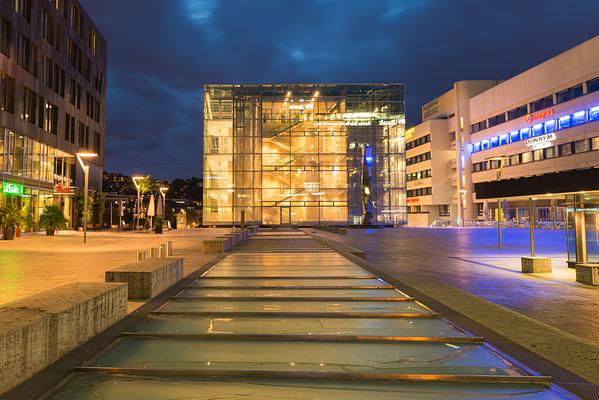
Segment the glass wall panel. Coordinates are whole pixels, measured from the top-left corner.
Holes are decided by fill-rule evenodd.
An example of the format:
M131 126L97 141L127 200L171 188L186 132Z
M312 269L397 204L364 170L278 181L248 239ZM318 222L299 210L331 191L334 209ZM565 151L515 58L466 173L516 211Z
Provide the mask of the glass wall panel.
M225 225L238 223L243 209L247 223L272 224L317 224L406 223L405 196L404 125L403 86L379 84L369 85L306 85L206 85L204 107L206 120L204 124L205 225L218 224Z

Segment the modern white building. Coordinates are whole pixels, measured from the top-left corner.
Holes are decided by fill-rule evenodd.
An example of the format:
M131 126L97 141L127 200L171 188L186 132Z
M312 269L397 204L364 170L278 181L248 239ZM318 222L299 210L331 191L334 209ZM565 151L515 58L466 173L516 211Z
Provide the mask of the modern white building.
M502 220L516 224L527 222L529 201L534 201L536 208L535 221L554 224L562 221L568 224L570 261L599 261L599 245L596 239L599 209L599 35L553 58L471 98L469 104L472 134L470 147L474 201L480 215L484 214L483 210L493 208L497 201L504 199ZM576 241L580 246L574 247Z
M469 116L469 98L485 90L496 85L497 81L480 80L456 82L450 90L422 107L422 123L406 131L406 157L408 220L408 226L454 225L465 215L465 219L472 219L475 215L471 193L470 164L466 162L470 131Z
M535 223L567 228L569 262L599 262L599 243L597 236L599 221L599 35L553 58L503 82L487 81L457 82L452 89L423 107L423 123L407 130L406 153L408 181L407 186L407 200L409 207L408 224L414 226L438 225L445 217L448 225L463 225L478 221L501 219L502 223L518 226L528 225L529 210L532 205Z

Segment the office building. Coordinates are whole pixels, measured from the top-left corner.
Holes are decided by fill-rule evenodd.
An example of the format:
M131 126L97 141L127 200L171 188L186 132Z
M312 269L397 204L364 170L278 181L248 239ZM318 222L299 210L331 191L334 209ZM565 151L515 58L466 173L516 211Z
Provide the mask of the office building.
M407 130L407 157L409 226L452 225L457 226L490 224L499 219L503 225L526 226L529 220L529 209L533 210L533 219L538 226L566 228L568 239L568 262L599 262L599 246L596 237L599 222L599 40L597 36L503 82L487 81L457 82L451 90L423 107L423 123Z
M470 104L472 184L475 195L474 201L480 217L484 217L487 209L497 212L499 203L503 221L517 225L528 219L528 208L530 200L535 202L535 220L542 224L567 227L569 259L571 263L588 261L599 262L599 245L596 239L599 215L599 35L490 89L470 98Z
M90 165L90 187L101 189L104 152L104 130L106 59L107 45L99 31L77 0L53 0L47 1L12 0L0 2L0 123L2 130L0 137L0 164L2 168L2 204L9 202L17 204L28 218L24 229L36 229L39 216L45 205L57 204L62 206L68 219L72 219L74 190L83 186L82 170L76 165L75 154L79 152L98 153L97 157L86 160Z
M422 108L422 123L406 130L406 150L408 225L421 227L455 225L458 220L474 218L470 173L470 165L467 161L467 145L470 141L469 106L469 98L497 84L497 81L480 80L455 82L450 90L426 104Z
M206 85L204 95L204 182L203 225L238 225L242 219L248 224L277 225L304 225L324 224L339 225L406 224L404 136L404 89L402 84L367 84L345 85L309 84L284 84L280 85Z

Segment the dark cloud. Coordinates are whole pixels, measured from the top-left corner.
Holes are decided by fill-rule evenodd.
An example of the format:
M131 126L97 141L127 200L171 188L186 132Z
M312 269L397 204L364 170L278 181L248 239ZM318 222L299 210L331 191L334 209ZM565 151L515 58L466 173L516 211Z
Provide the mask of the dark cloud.
M106 169L126 173L148 173L163 178L201 176L202 88L203 83L406 82L408 123L418 123L421 104L449 89L452 82L463 79L504 79L543 61L599 33L596 17L599 13L599 3L595 0L484 0L122 0L81 0L109 43L109 52Z

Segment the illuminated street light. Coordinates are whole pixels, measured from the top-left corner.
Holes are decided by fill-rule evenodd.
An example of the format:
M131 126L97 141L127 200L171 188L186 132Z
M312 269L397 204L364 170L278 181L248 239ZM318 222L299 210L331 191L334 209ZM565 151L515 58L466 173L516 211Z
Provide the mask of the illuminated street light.
M162 194L163 202L162 206L163 208L162 212L163 218L163 225L165 224L166 220L166 192L170 189L167 187L160 187L159 189L161 196Z
M83 243L86 244L87 232L87 228L88 202L88 197L89 175L89 165L85 165L82 158L91 158L99 156L95 153L76 153L76 157L83 171L84 175L84 200L83 223L83 230L84 234Z
M139 226L140 200L140 183L137 181L141 181L146 178L143 176L134 176L133 175L132 180L136 188L137 193L136 208L136 212L134 220L134 227L138 230L139 230Z

